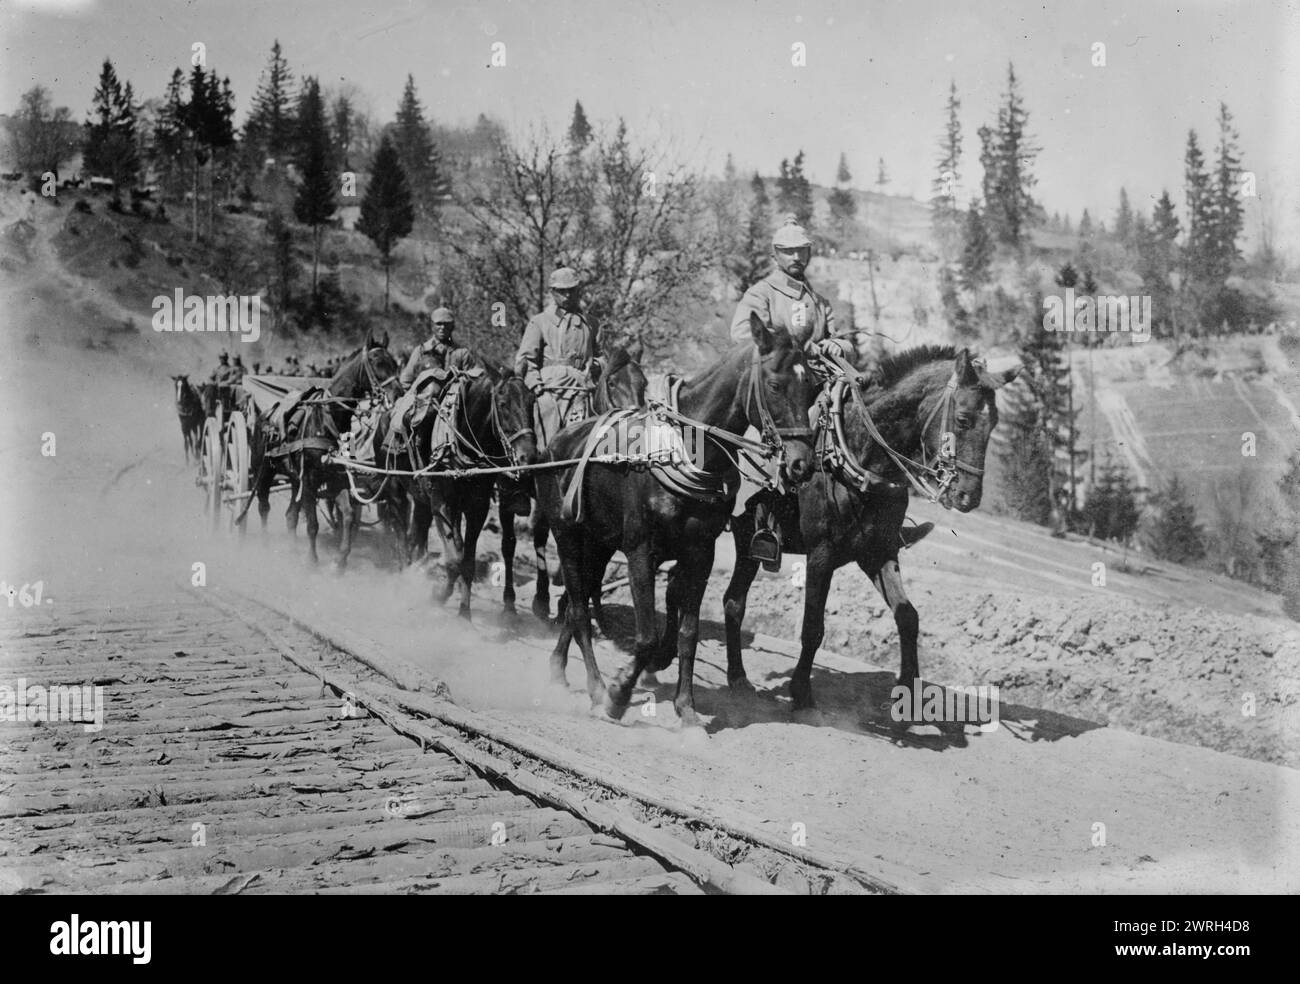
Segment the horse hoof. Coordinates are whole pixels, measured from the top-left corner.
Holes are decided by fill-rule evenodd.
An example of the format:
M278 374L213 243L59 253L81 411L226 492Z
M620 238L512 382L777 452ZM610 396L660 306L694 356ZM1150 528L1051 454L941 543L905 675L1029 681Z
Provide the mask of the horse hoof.
M694 732L703 733L702 727L697 714L694 709L688 708L684 708L677 711L681 729L685 732L690 733Z
M756 688L744 676L728 680L728 684L729 690L732 695L745 697L754 696L756 693Z
M642 688L651 690L655 689L661 685L654 669L646 669L641 675L639 683Z
M598 697L593 696L593 710L598 706L611 721L621 721L628 708L628 703L619 704L607 693Z
M472 620L470 608L460 608L458 611L458 617L468 622Z
M549 604L534 600L531 606L531 610L536 617L544 622L548 622L550 618Z

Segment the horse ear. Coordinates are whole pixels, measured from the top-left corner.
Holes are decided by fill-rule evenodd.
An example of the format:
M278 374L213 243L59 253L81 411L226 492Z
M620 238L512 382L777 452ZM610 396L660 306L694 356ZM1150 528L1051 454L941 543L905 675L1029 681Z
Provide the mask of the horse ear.
M980 380L969 349L964 347L957 353L955 371L960 386L970 386L978 384Z
M773 345L773 333L762 321L756 313L750 312L750 320L751 336L761 355L766 355L772 351Z

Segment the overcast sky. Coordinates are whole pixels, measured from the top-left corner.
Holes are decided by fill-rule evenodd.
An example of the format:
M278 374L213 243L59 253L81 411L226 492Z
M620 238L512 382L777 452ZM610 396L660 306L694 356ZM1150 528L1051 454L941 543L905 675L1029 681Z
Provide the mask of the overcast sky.
M382 119L390 119L409 71L429 112L441 122L471 121L485 111L519 132L542 122L562 132L577 98L594 122L622 115L642 136L668 134L675 153L717 172L729 151L742 168L774 173L781 158L805 149L810 177L828 184L842 150L862 188L874 181L877 158L884 157L893 192L928 199L949 79L957 81L966 139L962 197L978 187L976 127L992 119L1012 60L1029 110L1031 134L1043 148L1035 169L1046 208L1112 220L1120 185L1143 210L1167 186L1182 212L1182 152L1189 127L1212 149L1218 103L1225 100L1236 117L1246 167L1256 171L1263 200L1247 204L1256 222L1261 204L1272 206L1288 246L1300 242L1300 196L1293 189L1300 166L1300 17L1296 3L1279 0L1085 0L1073 3L912 0L665 0L550 0L453 3L442 0L0 0L0 109L12 112L20 92L38 81L83 119L103 57L108 56L140 97L160 95L174 66L188 68L192 42L204 42L209 65L231 78L242 118L274 38L279 38L295 75L316 74L326 86L346 81L361 87ZM506 66L489 68L494 41L505 44ZM792 44L806 48L806 67L792 66ZM1097 41L1105 45L1105 67L1092 65Z

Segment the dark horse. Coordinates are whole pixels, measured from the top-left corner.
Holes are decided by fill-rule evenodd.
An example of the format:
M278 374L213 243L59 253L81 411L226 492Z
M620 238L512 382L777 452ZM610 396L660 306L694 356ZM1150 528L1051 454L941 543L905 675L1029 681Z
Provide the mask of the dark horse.
M183 436L183 443L186 463L190 463L191 455L197 461L201 453L201 435L205 422L205 416L202 399L195 387L189 382L187 374L171 376L174 385L175 405Z
M389 469L415 470L426 464L435 467L432 474L395 481L396 494L413 499L411 531L407 549L408 561L412 545L424 546L431 523L435 524L442 544L442 563L447 575L438 602L445 603L459 582L461 588L459 615L470 618L472 585L477 559L477 541L488 515L498 474L454 475L452 469L510 468L535 462L537 453L533 421L535 396L512 370L496 367L476 358L482 374L462 377L460 395L451 418L438 427L439 413L429 413L415 430L410 450L384 452L380 435L376 435L376 460L390 460ZM528 498L502 496L500 502L502 529L512 528L514 514L527 515ZM504 608L514 611L512 555L505 560ZM434 434L450 438L446 446L433 447Z
M366 344L342 363L323 393L309 393L293 409L280 434L271 433L275 425L258 415L253 455L259 514L264 528L270 507L269 496L276 472L274 462L282 458L293 490L285 518L289 532L296 535L300 512L305 508L310 560L318 563L316 542L319 528L316 500L327 501L349 493L348 476L341 466L324 462L325 456L338 448L340 436L348 430L356 406L363 398L390 399L398 386L398 364L383 343L368 339ZM351 525L343 522L340 556L344 565L350 546Z
M898 462L869 434L861 404L846 390L842 402L843 459L848 469L823 463L811 481L797 491L797 517L780 505L787 542L785 552L807 556L800 658L790 684L795 709L812 708L811 667L824 634L824 610L834 571L853 561L862 569L893 612L901 645L899 684L910 688L920 675L917 655L918 615L905 593L898 562L900 535L908 504L908 488ZM965 513L978 507L982 494L983 470L988 439L997 422L995 391L1015 377L1019 366L993 376L964 349L956 353L951 347L921 346L883 360L873 380L853 380L883 441L901 457L935 463L950 477L937 501ZM755 527L755 505L752 500L744 514L732 521L737 560L724 600L729 686L750 691L742 660L740 636L748 591L760 564L748 557L747 547ZM890 484L861 492L868 469ZM833 424L822 440L833 439Z
M806 409L810 401L803 352L784 331L774 332L751 316L753 344L739 343L718 363L680 386L677 405L680 413L691 420L700 438L702 472L713 494L670 492L648 469L613 463L590 463L581 478L586 505L580 518L565 513L566 485L575 480L575 467L541 473L537 481L538 498L555 534L569 596L568 610L550 663L553 681L563 683L569 645L575 635L583 653L589 697L616 720L625 713L635 681L650 662L656 646L654 585L657 566L670 558L677 561L673 574L678 624L676 647L681 669L674 704L684 726L696 723L692 680L700 602L713 565L715 541L729 519L737 484L733 445L751 424L762 431L767 448L786 457L783 470L796 484L811 475L812 457ZM636 624L633 662L619 671L608 693L595 662L588 606L592 580L598 578L616 549L627 557ZM543 457L558 460L580 455L598 418L562 431Z
M618 347L609 352L608 361L595 385L592 395L592 408L595 416L617 408L645 408L648 381L636 358L640 351L638 342L635 354L624 347ZM546 548L550 533L550 525L543 511L539 507L532 515L532 530L537 577L532 607L533 613L545 622L550 616L550 577ZM502 545L510 602L509 608L513 608L513 559L516 547L516 537L513 525L507 525L502 517ZM590 599L598 624L601 619L601 586L598 579L592 586ZM564 616L566 601L562 596L558 606L560 619Z

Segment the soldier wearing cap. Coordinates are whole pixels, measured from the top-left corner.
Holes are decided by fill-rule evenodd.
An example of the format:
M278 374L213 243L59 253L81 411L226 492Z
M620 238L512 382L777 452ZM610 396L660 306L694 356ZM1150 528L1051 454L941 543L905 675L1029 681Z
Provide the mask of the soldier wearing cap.
M766 324L776 328L783 328L813 356L835 353L847 359L854 357L856 347L850 338L835 337L835 325L831 303L811 287L805 276L811 253L812 243L805 230L791 214L773 236L772 253L776 269L745 292L738 305L731 329L731 337L737 341L750 339L749 317L754 312ZM779 570L781 555L781 529L770 498L764 494L756 504L756 529L748 549L751 557L762 562L767 570ZM931 523L903 531L903 544L908 546L928 533ZM814 358L812 365L823 375L838 372L831 363ZM819 410L815 407L810 410L810 420L816 427Z
M240 355L235 355L230 371L229 380L231 384L237 385L241 383L247 372Z
M832 307L829 301L812 288L805 275L811 256L812 243L804 228L796 222L794 216L789 216L773 236L772 253L776 269L746 291L739 303L731 327L731 335L734 340L741 341L750 339L749 315L755 312L764 323L774 328L783 328L797 341L805 346L818 343L834 335L835 328Z
M431 337L413 350L399 377L400 385L407 390L423 372L430 369L444 369L448 367L448 359L459 347L453 337L455 326L454 314L447 307L438 307L429 316L433 331Z
M229 361L229 354L222 351L219 355L219 365L213 372L211 377L212 381L219 385L228 385L231 381L232 370Z
M515 361L515 370L535 393L541 393L546 387L547 368L557 366L583 370L599 351L598 332L580 312L580 284L575 271L567 266L554 270L549 282L552 305L528 321Z

